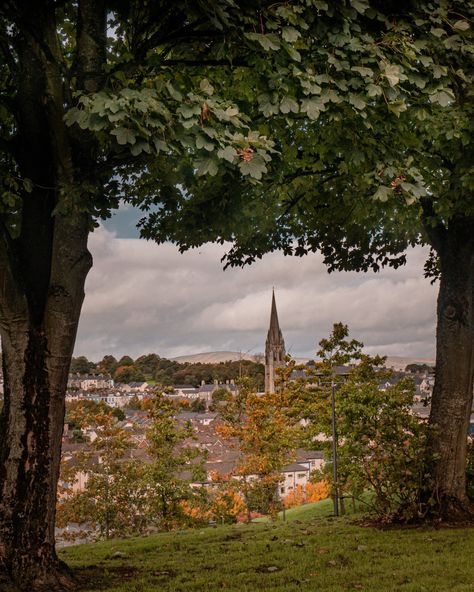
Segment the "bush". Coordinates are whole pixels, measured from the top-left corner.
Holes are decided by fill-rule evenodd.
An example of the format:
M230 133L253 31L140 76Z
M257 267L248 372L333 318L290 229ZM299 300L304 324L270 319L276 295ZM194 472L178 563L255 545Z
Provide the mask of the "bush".
M339 448L339 477L341 489L359 498L364 489L372 489L374 493L371 504L371 508L381 520L397 518L404 520L410 520L423 514L425 510L420 497L423 490L423 463L427 432L427 426L411 413L414 391L413 381L404 380L380 392L376 383L349 384L341 389L338 408L339 421L338 425L342 443Z

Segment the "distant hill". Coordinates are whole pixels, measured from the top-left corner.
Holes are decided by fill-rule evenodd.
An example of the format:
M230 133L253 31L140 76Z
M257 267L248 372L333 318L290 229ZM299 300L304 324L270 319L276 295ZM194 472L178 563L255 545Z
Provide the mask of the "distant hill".
M435 360L432 358L405 357L397 356L388 356L386 360L385 366L389 368L393 368L395 370L404 370L407 365L412 364L426 364L431 366L435 366Z
M208 364L230 361L239 361L240 359L252 361L261 361L263 354L259 355L253 355L248 353L228 351L219 351L215 352L210 352L181 356L173 358L171 359L179 363L210 363Z
M263 354L254 355L247 353L243 353L231 351L219 351L215 352L209 352L183 356L172 358L172 360L181 363L218 363L228 361L238 361L241 359L253 361L259 361L264 362ZM404 370L407 365L415 363L423 364L434 365L435 361L431 358L392 356L387 356L386 366L395 370ZM296 358L297 363L306 363L310 358Z

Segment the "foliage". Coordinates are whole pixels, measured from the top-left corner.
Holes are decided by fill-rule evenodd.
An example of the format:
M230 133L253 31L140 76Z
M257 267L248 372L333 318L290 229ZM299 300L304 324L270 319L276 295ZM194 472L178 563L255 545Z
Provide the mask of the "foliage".
M125 420L126 417L124 411L120 408L114 408L112 412L112 414L118 421L122 421Z
M136 369L132 362L132 364L122 365L118 365L114 372L113 377L115 382L120 383L141 382L145 381L145 377L140 370Z
M71 373L88 374L95 368L95 363L91 362L84 356L82 356L75 358L73 357L71 361L70 371Z
M201 476L203 456L197 448L187 445L187 441L194 436L190 424L178 425L173 415L175 407L162 395L157 395L152 401L147 412L152 421L147 433L148 446L146 459L133 458L131 451L133 444L130 433L118 425L114 412L91 411L87 405L77 405L74 416L78 425L94 428L95 439L91 438L87 448L76 453L71 463L64 463L61 479L63 483L61 502L58 507L58 525L64 526L69 522L88 523L98 528L100 536L106 537L143 532L151 526L165 530L190 522L183 509L183 502L197 503L198 494L190 489L190 481ZM86 476L85 489L79 490L74 487L80 472Z
M95 424L97 417L113 413L112 408L102 401L98 402L88 399L82 399L80 400L67 402L66 407L66 420L71 427L83 428Z
M276 139L279 152L270 165L272 174L250 189L235 178L231 200L222 200L218 217L211 205L229 184L229 175L219 175L210 183L183 196L177 195L143 223L144 235L160 240L175 240L182 250L212 240L234 242L226 260L232 264L250 263L267 251L278 249L297 255L320 249L329 269L378 269L383 265L401 266L405 259L403 253L410 244L428 242L437 222L457 215L472 216L472 158L472 100L466 100L472 89L473 7L461 1L416 3L409 10L391 3L362 2L355 9L340 2L296 8L295 22L304 29L295 45L301 58L288 65L278 50L268 53L276 62L271 76L254 82L259 92L260 128ZM195 207L207 193L208 215ZM235 88L246 98L254 97L240 85Z
M412 412L415 390L413 380L405 378L381 391L380 384L382 380L390 377L391 373L379 368L385 359L378 357L371 357L362 353L363 344L354 340L348 341L348 328L340 323L335 325L330 338L321 340L319 354L323 360L309 371L300 384L288 387L293 393L299 413L308 422L302 433L305 442L319 438L328 458L332 457L331 383L335 391L335 409L337 434L338 474L337 484L332 481L332 463L327 464L324 471L325 478L340 495L354 496L360 499L365 490L372 490L374 495L366 506L381 519L386 520L396 517L402 521L422 517L429 507L429 503L422 503L425 452L428 429ZM331 372L335 365L349 362L354 359L360 360L358 364L350 368L346 376L334 376Z
M211 401L209 408L212 411L218 411L221 407L226 405L228 401L232 399L232 395L228 389L222 388L217 388L212 392Z
M200 495L195 495L189 499L182 502L181 506L185 515L191 518L193 526L206 524L212 522L223 524L228 524L237 522L240 516L247 516L247 507L243 498L229 478L223 478L220 476L213 479L213 485Z
M328 498L330 493L330 489L328 485L325 481L320 481L318 482L308 482L303 488L300 484L284 498L283 502L286 509L288 509L308 503L313 503Z
M118 363L115 357L111 355L105 355L101 361L96 364L96 370L101 373L108 374L112 375L117 367Z
M415 389L411 380L403 380L381 392L376 375L372 376L367 372L362 380L356 374L339 390L337 411L340 442L338 449L339 472L338 485L342 491L358 497L368 488L375 492L370 508L380 519L399 519L405 521L423 517L429 507L422 498L424 474L424 458L428 429L411 411Z
M140 399L136 394L131 397L128 400L124 408L126 409L135 410L145 410L145 401Z
M147 518L143 512L143 503L146 498L147 488L144 479L144 465L127 459L126 454L132 444L129 434L117 425L116 420L109 412L94 416L94 426L97 437L89 442L89 447L76 453L71 464L64 464L61 479L65 485L62 490L63 496L58 505L57 514L57 526L66 526L68 522L88 523L99 530L100 536L108 537L135 532L142 532L147 523ZM74 485L78 478L78 472L87 476L84 490L74 491Z
M206 404L204 400L199 398L193 400L190 405L190 411L198 413L207 411L206 410Z
M434 370L433 366L427 364L413 363L412 364L408 364L405 368L405 372L409 372L415 374L428 373L432 373Z
M292 457L296 444L296 425L291 421L288 411L288 402L285 391L280 390L276 393L266 393L258 396L251 388L248 380L243 380L239 385L239 392L220 410L223 421L217 432L239 449L240 454L234 474L238 481L238 489L242 492L248 509L275 515L280 507L278 496L278 485L281 479L281 469Z
M193 429L189 422L179 425L174 416L174 405L162 394L157 394L152 400L150 409L148 413L153 422L147 432L147 439L149 443L148 452L152 461L146 467L147 479L153 489L153 494L150 499L149 511L160 529L172 529L183 521L183 509L182 502L192 497L193 493L188 485L191 480L199 480L203 474L202 466L205 456L199 449L192 445Z

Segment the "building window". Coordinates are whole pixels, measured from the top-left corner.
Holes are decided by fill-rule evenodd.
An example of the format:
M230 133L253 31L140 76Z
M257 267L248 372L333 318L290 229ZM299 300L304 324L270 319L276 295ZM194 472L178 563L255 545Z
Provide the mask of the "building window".
M300 479L304 479L306 477L306 473L299 473L298 475L297 473L297 478Z

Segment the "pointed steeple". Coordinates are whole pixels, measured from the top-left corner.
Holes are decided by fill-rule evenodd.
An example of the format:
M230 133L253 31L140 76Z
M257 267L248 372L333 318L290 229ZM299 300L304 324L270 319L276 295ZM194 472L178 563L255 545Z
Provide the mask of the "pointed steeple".
M275 368L284 366L285 362L285 345L282 333L279 324L274 289L272 290L272 300L270 322L266 343L265 352L265 391L271 393L275 392Z
M268 334L268 338L273 340L275 342L279 340L281 336L281 331L279 325L274 289L272 291L272 300L270 320L270 324Z

